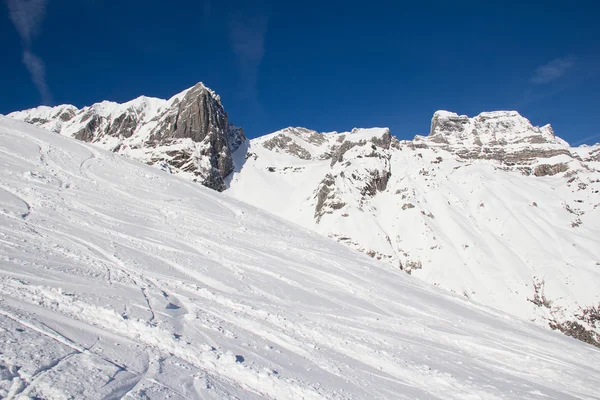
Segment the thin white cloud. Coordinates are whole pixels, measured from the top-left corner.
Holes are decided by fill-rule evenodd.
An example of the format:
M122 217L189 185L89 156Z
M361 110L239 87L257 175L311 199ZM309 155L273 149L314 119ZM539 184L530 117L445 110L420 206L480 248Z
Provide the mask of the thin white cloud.
M583 138L574 142L573 145L574 146L579 146L586 143L598 143L597 139L600 140L600 134L595 134Z
M535 84L546 84L555 81L563 76L575 65L576 61L575 57L571 56L555 59L537 68L530 81Z
M28 50L25 50L23 56L23 61L25 65L31 74L32 80L38 89L42 98L42 102L45 104L50 104L52 101L52 96L46 82L45 75L45 66L42 60L37 56Z
M5 0L8 7L9 15L10 19L14 25L21 39L23 47L23 57L22 61L30 73L32 81L36 86L45 104L51 103L51 94L45 78L45 65L42 59L31 52L32 39L39 33L41 25L45 15L47 0Z
M238 58L245 87L245 95L251 99L256 100L257 94L257 85L260 65L265 53L265 39L268 22L268 18L264 15L249 17L237 15L230 20L229 27L230 38L233 50Z
M32 38L38 33L45 14L47 0L6 0L9 11L10 18L18 32L26 48L30 47L31 45Z

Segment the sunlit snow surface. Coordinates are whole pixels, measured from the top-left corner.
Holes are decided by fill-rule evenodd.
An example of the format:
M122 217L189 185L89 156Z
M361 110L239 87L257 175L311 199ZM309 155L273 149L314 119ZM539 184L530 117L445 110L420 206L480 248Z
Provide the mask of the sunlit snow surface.
M342 162L324 157L322 153L341 143L379 139L386 129L356 129L351 132L320 134L300 128L289 128L252 140L235 153L237 170L228 178L229 188L225 193L344 243L352 248L372 255L396 269L403 267L422 280L507 313L548 327L550 321L560 322L577 320L583 309L600 305L600 162L591 160L600 147L566 147L551 132L550 127L537 128L514 112L481 113L484 117L496 114L503 123L500 129L481 130L478 138L487 143L502 139L508 143L495 146L510 155L528 151L536 155L548 150L569 152L551 157L537 157L512 167L495 159L464 159L449 151L447 146L463 149L470 148L473 137L448 136L449 145L437 146L435 142L405 141L390 149L373 148L371 141L344 152ZM264 146L272 139L284 135L311 154L312 160L301 159L282 148ZM371 171L387 171L391 173L384 190L365 196L359 190L364 183L372 180ZM326 208L321 218L316 214L321 183L330 174L334 183L328 196L340 206ZM551 176L539 176L521 173L519 166L533 170L537 165L565 163L569 171ZM541 293L552 307L534 305L534 283L542 286ZM517 143L525 137L547 137L550 142L532 145L528 141ZM582 322L586 328L600 335L600 329ZM315 146L312 135L324 141L320 146ZM469 120L470 124L480 124L479 116ZM418 265L411 272L410 264ZM501 119L506 114L515 116Z
M335 398L544 399L597 398L600 385L600 352L593 347L451 295L329 240L216 192L74 140L0 117L0 397L11 398L232 398Z

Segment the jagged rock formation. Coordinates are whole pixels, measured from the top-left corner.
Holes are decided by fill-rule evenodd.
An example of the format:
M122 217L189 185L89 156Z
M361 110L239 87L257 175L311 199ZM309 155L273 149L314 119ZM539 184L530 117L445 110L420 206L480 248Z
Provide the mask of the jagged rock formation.
M525 118L515 111L484 112L473 118L445 111L437 111L432 118L430 134L426 137L416 136L414 142L427 146L435 146L449 151L464 159L487 159L500 161L507 164L528 163L539 158L547 158L563 154L571 155L567 144L561 139L556 137L551 126L535 127Z
M303 128L288 128L255 140L255 144L271 152L286 155L307 162L314 161L327 163L329 168L311 194L314 220L318 223L325 214L330 214L347 206L360 207L378 192L384 191L391 175L390 152L392 141L397 141L387 129L356 129L343 135L335 132L322 134ZM351 192L354 196L346 196L346 192ZM272 168L270 172L277 171Z
M228 116L223 107L219 96L200 82L193 87L178 94L168 100L140 97L132 101L122 104L105 101L80 110L73 106L42 107L10 114L8 117L25 121L52 131L94 144L131 157L153 165L168 165L171 172L184 175L208 187L221 191L225 189L224 180L233 170L232 153L246 140L242 129L229 123Z
M536 176L550 176L555 175L559 173L566 172L569 168L567 164L563 163L560 163L552 165L548 164L543 164L539 165L534 168L533 173Z

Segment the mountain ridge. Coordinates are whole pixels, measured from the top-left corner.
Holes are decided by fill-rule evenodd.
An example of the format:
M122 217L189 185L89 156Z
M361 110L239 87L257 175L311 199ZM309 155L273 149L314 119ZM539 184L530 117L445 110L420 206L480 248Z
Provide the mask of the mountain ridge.
M9 118L25 121L60 134L96 144L101 147L150 164L168 165L172 172L181 174L208 187L220 191L224 190L223 180L233 170L231 153L236 150L245 139L243 130L230 123L219 96L212 90L201 82L165 100L143 96L122 104L105 101L78 109L71 105L62 105L54 107L43 106L36 108L8 114Z
M201 85L192 97L193 87L165 101L140 97L135 104L153 103L156 109L146 128L113 146L115 134L127 129L127 117L119 121L112 135L91 135L96 144L198 182L322 234L433 284L525 319L563 331L595 345L600 345L600 326L585 316L599 307L600 299L595 287L600 281L600 228L600 202L597 197L600 186L600 145L571 147L556 135L550 125L536 127L516 111L483 112L472 117L441 110L433 114L429 136L416 135L413 140L399 140L386 128L353 129L349 132L319 132L300 127L290 127L250 140L222 120L226 114L217 94ZM46 128L59 121L68 108L58 110L52 121L37 120L34 112L8 115ZM206 100L186 102L192 107L183 119L187 124L176 126L184 97L202 98ZM113 102L98 106L101 112L118 108ZM105 114L115 122L120 116ZM192 142L182 146L182 139Z

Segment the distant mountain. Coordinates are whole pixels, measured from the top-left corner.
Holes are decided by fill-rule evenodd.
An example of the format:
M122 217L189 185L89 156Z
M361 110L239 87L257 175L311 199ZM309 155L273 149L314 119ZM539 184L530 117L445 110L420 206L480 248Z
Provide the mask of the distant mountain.
M482 303L566 333L594 345L600 344L600 145L573 147L555 135L550 125L536 127L515 111L484 112L472 118L441 110L434 114L429 135L399 142L386 128L356 129L350 132L321 133L303 128L288 128L247 142L241 129L231 126L218 96L201 83L167 101L142 97L122 105L105 102L78 110L72 106L46 107L14 113L9 116L104 147L188 178L323 234L423 280Z
M490 306L565 332L595 345L600 345L600 146L573 148L556 136L549 125L538 128L514 111L487 112L471 118L443 111L434 113L430 135L400 142L386 129L356 129L351 132L319 133L302 128L289 128L250 141L245 149L236 154L236 172L228 178L228 194L321 233L428 282Z
M143 96L123 104L106 101L79 109L71 105L63 105L55 107L41 107L9 114L10 118L21 120L60 134L73 137L150 164L155 164L179 174L187 175L191 179L213 189L221 191L225 189L223 179L233 171L232 153L246 140L242 129L230 124L226 113L217 94L199 82L197 85L178 94L167 100L156 99Z

